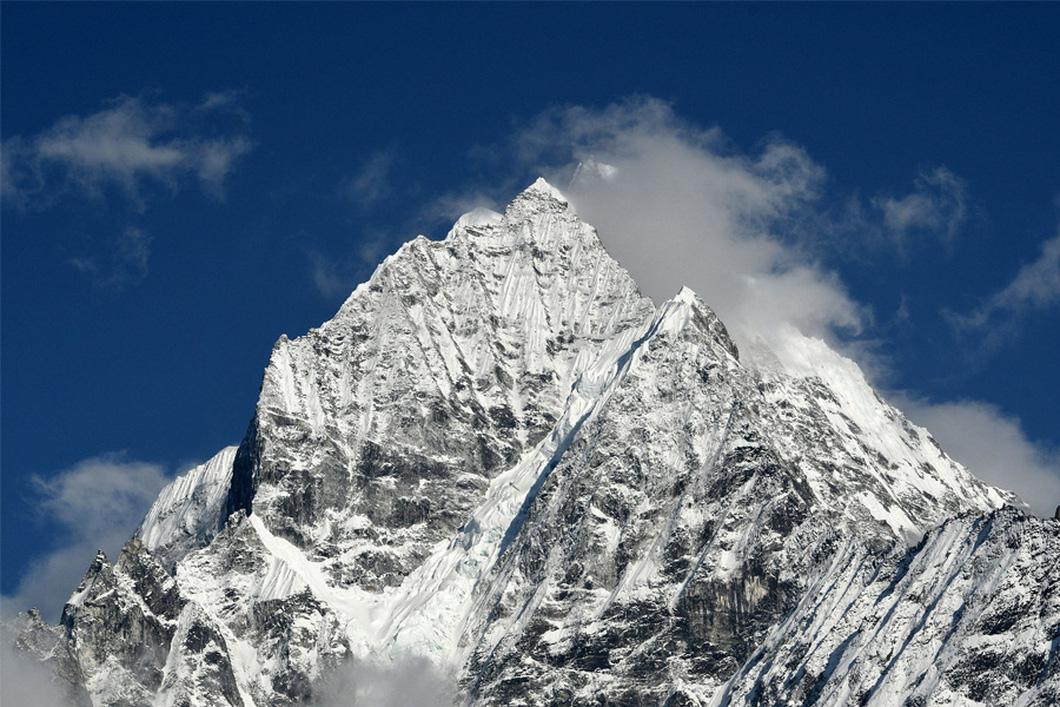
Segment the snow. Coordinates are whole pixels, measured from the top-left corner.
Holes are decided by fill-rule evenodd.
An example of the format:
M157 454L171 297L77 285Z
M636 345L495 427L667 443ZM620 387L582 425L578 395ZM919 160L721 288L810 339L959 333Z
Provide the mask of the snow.
M483 228L496 226L500 224L503 218L502 214L496 212L487 208L479 207L460 216L453 227L452 231L465 230L482 230Z
M562 204L569 204L568 200L561 192L546 181L543 177L540 177L523 193L528 196L534 195L547 197Z
M98 575L95 575L90 582L83 580L78 589L72 594L65 604L70 607L78 607L86 600L91 593ZM102 567L106 567L109 563L104 553L101 550L96 556L92 565L98 564Z
M307 559L302 551L290 542L271 533L258 515L251 514L249 521L271 556L270 570L262 590L262 598L281 598L289 596L308 586L315 596L356 623L358 627L369 627L373 625L372 604L376 602L369 594L358 588L336 589L330 585L320 565Z
M919 530L916 525L898 505L894 504L889 507L885 507L876 496L864 492L858 493L856 497L875 519L885 523L894 530L896 537L919 537Z
M914 425L880 397L854 362L833 351L825 342L790 330L776 336L772 350L760 341L749 347L748 361L763 379L777 386L773 397L777 405L792 406L805 416L819 409L827 418L839 446L831 449L820 445L814 451L817 459L805 457L800 446L788 446L787 451L795 458L821 501L842 513L855 513L850 502L855 501L874 518L889 525L897 536L915 543L925 530L954 513L971 507L987 512L1015 501L1015 496L984 484L943 452L925 430ZM837 477L831 467L850 468L863 478L856 486L865 492L839 496L831 490L852 480Z
M552 433L508 471L497 476L491 484L483 502L453 540L440 546L402 586L400 597L394 602L383 634L385 649L391 656L412 653L434 658L444 665L459 667L466 657L456 646L472 608L473 590L495 563L512 537L518 533L520 520L536 493L582 426L603 403L620 380L634 352L662 322L670 319L671 309L666 311L641 331L629 331L604 346L594 363L581 373L573 388L565 410Z
M225 448L206 463L193 468L173 481L162 490L143 520L136 534L149 550L156 551L169 547L183 540L201 540L204 544L217 529L230 483L233 464L237 447L231 446Z

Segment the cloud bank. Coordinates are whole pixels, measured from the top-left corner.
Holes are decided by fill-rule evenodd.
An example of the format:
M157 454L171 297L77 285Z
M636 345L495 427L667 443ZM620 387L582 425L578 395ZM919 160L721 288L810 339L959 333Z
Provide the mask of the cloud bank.
M421 707L429 705L454 705L458 694L456 685L432 663L424 657L404 656L392 662L383 664L370 661L355 661L350 665L343 666L327 677L320 695L312 704L321 707Z
M74 707L66 697L49 667L15 647L15 635L5 627L0 626L0 704L14 706L41 707Z

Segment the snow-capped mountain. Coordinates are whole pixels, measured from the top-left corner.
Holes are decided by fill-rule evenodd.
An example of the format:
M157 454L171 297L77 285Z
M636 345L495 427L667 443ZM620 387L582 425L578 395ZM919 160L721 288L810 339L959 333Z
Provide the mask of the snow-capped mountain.
M874 392L856 365L815 340L793 335L782 352L754 343L741 353L714 312L690 289L656 308L556 189L539 179L499 214L482 209L463 216L441 242L417 237L387 259L326 324L297 339L280 338L273 350L246 438L165 488L115 563L98 554L54 628L32 613L24 618L19 644L45 659L69 686L70 699L93 705L217 705L372 704L363 686L371 671L412 664L450 678L454 692L438 699L476 704L1052 704L1060 700L1060 522L1024 515L1013 495L981 483Z

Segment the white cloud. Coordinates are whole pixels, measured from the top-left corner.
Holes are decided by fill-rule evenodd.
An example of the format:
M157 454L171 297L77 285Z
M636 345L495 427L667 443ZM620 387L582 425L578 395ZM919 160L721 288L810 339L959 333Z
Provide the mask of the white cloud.
M225 181L253 145L245 132L250 122L237 93L210 93L197 105L155 102L136 97L122 96L109 102L105 109L87 116L68 115L34 136L17 136L4 140L0 154L3 202L24 209L46 209L69 199L85 198L112 203L124 211L142 214L151 200L173 195L195 184L213 199L223 199ZM92 237L88 251L70 257L67 262L91 278L97 286L114 288L137 283L147 277L151 238L139 226L127 226L116 238Z
M1051 518L1060 502L1060 453L1028 439L1018 419L1005 414L995 406L981 402L967 401L936 404L907 396L895 395L891 397L913 421L927 428L949 454L966 466L979 478L993 485L1014 491L1027 503L1035 514Z
M356 661L350 666L344 666L330 676L322 694L313 702L323 707L338 706L373 707L412 707L453 705L456 701L457 690L451 679L425 658L406 656L386 664L364 661Z
M242 105L247 92L238 90L229 90L227 91L215 91L207 92L200 103L192 108L193 112L202 114L217 111L228 112L240 118L245 126L251 123L250 115Z
M319 251L311 249L305 250L314 284L322 296L329 299L348 296L358 284L365 280L387 253L392 244L392 240L382 233L371 232L362 234L349 254L340 258L329 257Z
M495 210L503 210L503 198L519 187L513 184L502 187L464 191L453 191L445 193L428 202L420 211L417 218L417 223L426 226L436 226L441 223L446 230L462 215L480 208Z
M351 273L342 264L315 251L309 251L307 255L311 271L313 282L320 294L329 299L351 291L355 283L351 286L353 278Z
M181 189L189 179L198 181L203 190L215 197L221 196L223 181L233 170L238 159L249 151L252 143L245 134L246 120L236 109L233 94L210 94L201 105L189 107L178 104L152 103L136 97L122 96L112 101L107 108L87 116L69 115L34 137L16 136L3 141L3 199L23 208L44 208L62 197L77 194L99 199L115 188L139 210L144 209L144 193L148 185L160 185L172 192ZM204 123L219 122L232 113L241 118L236 125L212 126L226 128L225 135L206 137Z
M837 224L822 196L826 173L799 146L774 135L749 154L734 148L717 128L701 130L677 118L667 104L653 99L638 99L597 111L578 107L547 112L516 138L519 158L566 191L582 217L598 228L607 248L657 302L672 296L681 285L691 286L712 306L738 339L758 334L776 348L790 327L835 343L836 328L855 332L872 321L870 312L850 297L838 275L806 255L814 248L806 223L841 232L856 243L903 247L904 240L917 233L952 242L971 212L963 181L943 166L920 174L908 195L871 199L877 218L858 196ZM932 405L907 397L898 405L934 433L949 451L987 482L1013 490L1031 502L1035 512L1051 515L1060 498L1060 460L1056 453L1028 439L1017 421L986 403L966 402ZM1046 306L1060 301L1060 237L1046 243L1039 260L1023 269L1013 283L990 301L990 310ZM888 369L870 342L857 341L839 347L878 377Z
M799 146L774 135L749 154L736 150L718 129L701 130L677 118L667 103L652 99L636 99L598 111L577 107L546 112L517 138L519 158L545 172L569 196L581 215L600 230L608 251L627 267L648 295L659 301L672 297L682 284L695 289L736 333L763 335L768 340L789 323L807 334L830 338L834 327L858 330L865 312L848 295L837 276L811 259L798 242L792 242L785 226L800 218L818 198L826 174ZM574 162L584 165L572 181L561 176L574 173Z
M34 477L34 486L38 496L37 508L41 521L61 527L58 546L35 561L21 581L14 595L4 597L4 616L34 607L39 608L47 621L55 623L63 605L76 587L98 549L103 549L113 561L121 547L133 534L162 487L170 480L160 465L126 460L122 455L109 455L87 459L49 478ZM17 540L5 537L5 543Z
M1022 267L1015 279L994 298L995 305L1002 308L1015 310L1024 307L1043 308L1060 303L1060 235L1041 244L1041 254L1037 260Z
M899 248L904 248L909 237L915 233L929 234L951 243L968 218L968 202L967 191L964 181L945 167L938 167L931 171L922 171L914 181L914 191L900 197L879 195L872 199L872 204L882 215L887 232Z
M219 200L224 198L223 182L234 169L237 161L252 148L251 140L243 135L206 141L188 147L189 164L194 165L203 189L214 198Z
M307 252L313 282L320 294L324 297L330 299L347 295L355 288L358 283L361 269L357 264L348 259L342 259L338 260L324 256L321 252L311 250Z

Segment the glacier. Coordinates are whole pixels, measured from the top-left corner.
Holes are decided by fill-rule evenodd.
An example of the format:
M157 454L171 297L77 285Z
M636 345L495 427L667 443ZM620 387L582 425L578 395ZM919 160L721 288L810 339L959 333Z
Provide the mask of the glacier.
M558 189L538 179L501 213L480 209L461 217L443 240L413 239L384 261L326 323L299 338L276 341L246 437L166 486L114 563L100 552L53 627L31 611L19 618L17 646L48 665L74 705L290 705L335 703L335 685L350 681L345 703L372 703L355 685L372 671L427 666L453 682L446 701L477 705L992 704L1045 705L1060 702L1060 521L1027 515L1015 495L982 483L875 391L857 366L821 341L792 332L778 349L756 340L738 347L712 309L687 287L657 308Z

